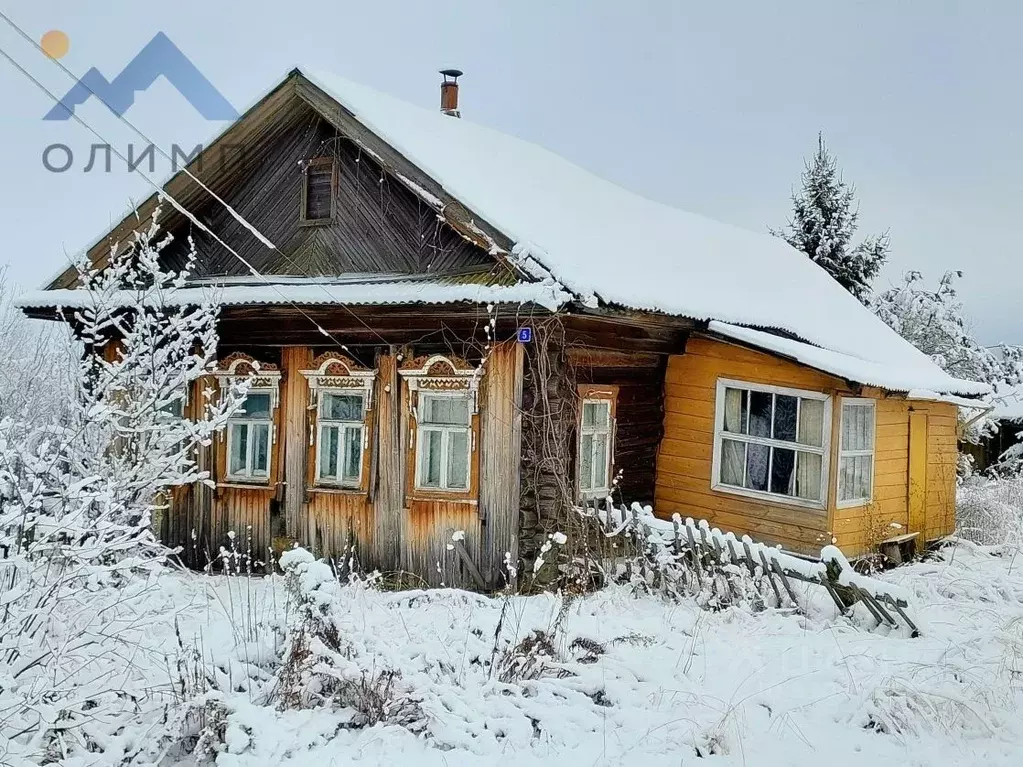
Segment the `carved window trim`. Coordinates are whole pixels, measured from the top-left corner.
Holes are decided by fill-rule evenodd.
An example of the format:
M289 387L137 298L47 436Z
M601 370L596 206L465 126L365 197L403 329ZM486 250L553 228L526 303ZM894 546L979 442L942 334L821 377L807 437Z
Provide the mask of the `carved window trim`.
M268 394L270 398L269 438L267 448L267 473L266 477L230 473L231 420L240 420L232 417L224 429L220 432L217 465L221 484L236 484L266 486L272 485L276 473L275 448L279 430L281 373L277 365L259 361L247 354L236 352L219 361L214 375L221 389L226 389L237 383L249 381L248 394Z
M346 356L334 353L327 353L315 358L312 369L299 371L307 380L310 390L308 409L309 417L309 447L307 481L310 488L342 490L363 493L368 491L370 466L370 440L374 411L374 385L377 371L359 365ZM323 394L352 394L362 397L362 450L358 483L346 482L342 479L321 478L320 471L322 457L320 439L321 427L321 403Z
M413 359L406 363L399 371L408 391L409 439L406 483L408 493L412 498L422 500L456 500L474 502L478 499L479 477L480 424L479 411L479 387L482 371L459 358L437 354ZM446 397L464 396L468 403L469 414L468 437L468 487L464 489L439 488L420 485L420 470L422 465L424 444L420 438L419 409L420 395L425 393Z

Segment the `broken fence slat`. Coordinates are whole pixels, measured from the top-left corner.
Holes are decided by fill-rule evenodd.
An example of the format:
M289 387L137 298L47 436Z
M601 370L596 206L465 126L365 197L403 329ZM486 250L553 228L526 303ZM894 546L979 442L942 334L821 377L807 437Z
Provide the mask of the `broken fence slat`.
M700 555L693 532L692 527L688 524L686 524L687 535L691 551L693 555L695 566L701 578L703 577L703 569L702 564L700 561Z
M912 632L913 636L919 636L920 632L918 628L903 610L898 601L888 594L884 594L884 600L894 608L910 628Z
M775 571L779 577L785 589L793 604L797 607L799 606L795 593L783 569L777 559L772 559L771 563Z
M763 569L763 573L769 582L776 596L777 603L779 608L782 607L782 600L780 592L772 576L771 568L762 549L759 552Z
M755 578L756 574L756 565L748 541L744 539L742 543L745 554L746 563L751 575Z
M878 626L885 622L882 615L875 607L872 603L869 595L863 588L854 587L861 601L877 622Z
M875 595L871 594L868 590L860 588L860 592L863 599L866 604L880 615L879 623L883 621L893 628L898 626L898 624L891 615L881 604L877 599Z
M842 600L829 581L823 573L819 577L819 582L826 590L832 598L839 610L840 614L845 615L847 609Z

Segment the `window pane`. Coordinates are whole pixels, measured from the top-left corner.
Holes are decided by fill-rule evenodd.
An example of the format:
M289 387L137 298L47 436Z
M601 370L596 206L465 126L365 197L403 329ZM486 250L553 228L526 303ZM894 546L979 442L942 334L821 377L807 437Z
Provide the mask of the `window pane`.
M174 419L179 419L183 418L185 399L184 401L184 396L182 396L170 402L160 409L160 413Z
M230 428L229 439L231 450L229 465L229 474L240 474L245 471L247 463L248 437L248 424L232 424Z
M869 499L871 495L871 484L872 456L846 456L841 459L840 465L839 488L839 500L844 501L848 500Z
M841 450L870 450L873 446L873 405L858 404L844 404L841 428Z
M781 448L772 448L773 452L771 472L770 492L788 495L794 495L794 485L795 451Z
M798 443L818 447L823 446L823 441L825 402L821 400L801 399L799 407L799 424Z
M584 428L605 427L609 426L610 410L610 402L590 401L584 402L582 424Z
M252 474L266 475L268 470L269 437L270 429L269 424L253 424L251 427L253 443L253 457Z
M592 489L592 457L593 435L589 434L583 434L580 440L580 463L579 470L580 488L584 490Z
M452 432L448 433L448 469L447 487L454 489L468 489L468 432Z
M746 433L747 410L748 394L745 390L726 388L725 397L724 430L733 433Z
M250 392L246 397L243 406L244 413L239 412L237 417L243 417L249 419L269 419L271 416L270 408L271 400L270 394L266 392Z
M724 439L722 445L720 476L721 483L735 486L742 487L745 462L745 443Z
M337 475L338 445L339 433L337 427L321 426L320 435L318 446L320 457L320 477L334 479Z
M422 453L420 472L420 486L427 487L440 487L442 447L442 433L438 431L424 430L419 433Z
M594 435L594 488L607 488L608 441L608 435L604 433Z
M818 501L820 499L822 464L822 456L819 454L801 452L797 453L797 463L795 489L795 495L800 498Z
M754 436L771 437L772 394L755 391L750 392L749 434Z
M768 468L771 448L763 445L747 444L746 474L746 488L763 491L768 491Z
M796 435L796 427L797 397L778 394L775 398L774 425L774 439L788 441L795 441Z
M448 425L469 425L470 421L469 406L469 401L467 397L436 397L427 395L422 398L422 411L420 415L424 423L428 423Z
M363 421L362 407L363 399L361 395L324 393L322 397L321 410L321 417L327 420L346 421Z
M349 427L344 429L345 446L344 444L344 453L343 479L355 482L359 480L361 472L362 454L362 428L356 427Z

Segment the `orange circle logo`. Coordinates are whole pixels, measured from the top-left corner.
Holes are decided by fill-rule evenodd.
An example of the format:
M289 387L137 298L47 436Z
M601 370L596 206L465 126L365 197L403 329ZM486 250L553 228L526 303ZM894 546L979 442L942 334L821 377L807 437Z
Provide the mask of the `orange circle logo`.
M41 37L40 45L44 52L50 57L54 59L60 59L69 51L70 43L68 35L62 31L58 30L50 30Z

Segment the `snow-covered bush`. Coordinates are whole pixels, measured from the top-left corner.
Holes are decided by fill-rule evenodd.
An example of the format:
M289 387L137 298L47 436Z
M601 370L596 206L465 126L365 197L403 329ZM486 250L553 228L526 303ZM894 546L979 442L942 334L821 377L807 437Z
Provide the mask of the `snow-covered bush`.
M353 582L343 587L329 564L316 560L306 549L294 548L281 555L280 566L285 571L288 590L294 602L294 616L290 627L279 678L278 694L281 708L301 708L327 706L346 712L350 717L349 726L363 727L385 722L420 731L425 725L424 716L413 690L403 680L400 671L390 667L357 639L357 633L345 630L350 627L352 602L358 598L357 589L363 587Z
M217 401L206 398L190 421L167 412L184 399L192 383L212 371L216 358L216 309L212 306L179 306L174 298L195 258L193 247L185 272L165 272L158 258L168 240L158 241L155 215L152 225L123 250L113 248L106 270L81 267L81 288L90 305L69 315L80 343L65 359L79 359L73 393L63 411L49 423L9 418L0 423L0 711L0 740L10 743L9 751L26 759L47 761L109 751L117 761L131 759L145 751L145 742L117 734L159 703L152 695L151 681L139 672L138 625L164 619L163 607L154 601L167 552L150 531L150 515L171 487L209 479L195 466L195 446L208 443L240 404L242 389L228 391Z
M988 479L974 476L958 487L956 515L958 536L977 544L997 547L1014 552L1023 552L1023 478L1017 476Z

